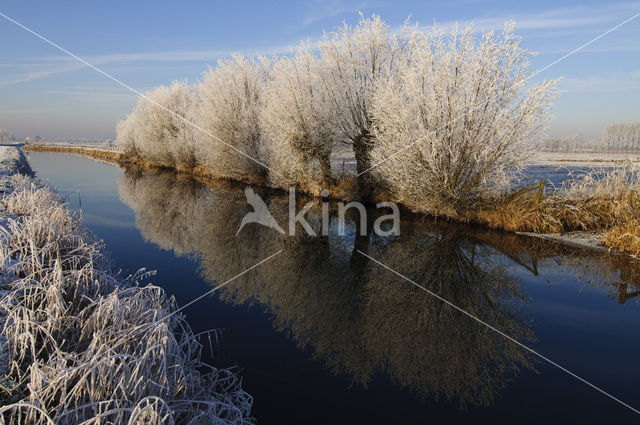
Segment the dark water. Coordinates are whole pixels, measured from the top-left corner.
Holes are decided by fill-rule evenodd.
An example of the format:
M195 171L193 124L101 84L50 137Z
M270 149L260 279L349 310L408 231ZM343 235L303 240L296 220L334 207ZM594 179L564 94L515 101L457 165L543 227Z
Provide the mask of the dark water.
M640 407L640 307L636 297L640 283L640 266L626 258L597 254L543 241L463 226L403 220L400 237L355 236L356 217L349 217L346 237L337 235L334 216L331 233L325 237L284 236L273 230L250 224L236 235L241 218L249 210L241 187L208 187L172 175L126 172L116 167L74 156L34 153L28 155L36 173L66 195L71 207L82 207L86 225L105 241L115 263L129 272L145 267L159 271L153 280L184 304L282 249L280 254L184 310L195 332L218 329L217 349L211 361L220 366L236 366L243 377L245 389L256 398L253 412L259 424L382 423L386 424L609 423L637 423L636 413L530 353L356 252L360 250L636 408ZM270 210L280 223L286 223L287 199L266 193Z

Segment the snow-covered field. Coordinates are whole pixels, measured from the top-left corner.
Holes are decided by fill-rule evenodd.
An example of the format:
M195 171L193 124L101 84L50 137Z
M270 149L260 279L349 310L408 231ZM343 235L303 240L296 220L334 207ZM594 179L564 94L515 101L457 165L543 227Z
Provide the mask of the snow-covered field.
M575 166L588 166L613 165L617 162L631 161L634 162L640 162L640 155L627 153L607 153L603 152L595 153L584 152L574 153L542 152L537 152L534 158L530 161L531 165L548 165L561 164Z
M597 153L580 152L576 153L540 152L536 152L534 156L528 163L529 166L563 166L569 168L579 167L594 168L612 166L626 161L630 161L634 163L640 163L640 155L636 154L622 153L605 153L601 152ZM352 153L345 149L342 149L331 157L333 171L337 173L344 172L355 172L355 160Z

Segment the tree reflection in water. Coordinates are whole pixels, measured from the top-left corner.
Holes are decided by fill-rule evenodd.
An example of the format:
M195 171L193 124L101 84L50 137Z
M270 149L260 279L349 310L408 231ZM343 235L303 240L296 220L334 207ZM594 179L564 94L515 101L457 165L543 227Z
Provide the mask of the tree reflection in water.
M456 225L407 220L402 223L400 237L357 236L357 214L347 217L348 235L338 237L335 213L331 218L332 230L328 236L310 237L300 227L294 236L283 235L272 229L253 224L248 225L236 236L242 217L249 210L242 187L220 183L212 187L168 173L128 170L119 182L120 197L135 211L137 226L146 239L177 254L194 256L199 260L204 278L213 284L225 281L281 249L283 253L237 279L220 291L219 297L229 303L258 305L271 316L276 329L287 334L301 347L312 347L314 354L332 373L349 375L355 384L366 386L376 373L385 373L398 385L409 389L420 397L444 397L457 400L461 406L490 404L502 388L523 368L533 368L532 359L524 350L394 274L371 263L356 250L367 252L420 285L525 344L532 344L534 337L520 309L526 302L526 297L509 264L517 264L532 274L551 260L587 277L592 284L601 286L622 302L638 293L638 275L637 264L617 260L611 256L585 252L550 242ZM273 216L285 230L288 222L288 197L254 189L265 200ZM321 212L318 204L308 215L308 221L319 231ZM375 218L369 216L369 228Z

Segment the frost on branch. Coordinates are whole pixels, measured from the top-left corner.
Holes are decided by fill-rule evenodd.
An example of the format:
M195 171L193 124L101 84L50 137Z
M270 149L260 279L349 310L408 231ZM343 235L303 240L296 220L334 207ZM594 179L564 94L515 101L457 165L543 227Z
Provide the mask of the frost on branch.
M142 100L127 120L118 125L118 140L127 155L161 165L189 168L196 163L211 176L279 187L297 186L314 193L318 184L333 189L331 155L341 143L351 146L358 176L357 187L361 199L380 192L379 184L401 202L419 211L453 215L473 202L504 190L526 159L527 153L548 119L551 101L555 95L555 81L530 84L529 53L522 49L510 23L503 32L478 35L468 28L445 33L436 26L429 34L407 22L395 33L375 14L352 27L345 24L335 32L324 36L317 49L303 43L294 54L277 58L247 58L237 55L205 73L194 91L179 83L150 92L149 96L192 119L200 128L183 129L176 117Z
M124 151L127 156L134 158L141 158L159 165L174 167L180 169L193 168L197 163L197 142L194 136L197 130L193 126L193 107L195 96L192 88L184 82L175 81L169 86L160 86L147 93L139 99L138 103L127 119L117 124L118 136L116 142Z
M334 125L344 140L351 144L356 162L357 173L365 172L370 166L370 150L373 144L371 105L373 98L373 90L380 79L392 73L396 65L396 61L403 51L406 43L406 38L413 36L415 30L405 25L399 34L392 35L387 24L383 22L379 16L375 15L368 19L362 18L354 29L345 23L338 31L324 37L319 46L321 51L323 70L323 86L328 95L331 118L330 125ZM367 191L364 181L360 181L360 191ZM361 180L365 179L369 176L365 174Z
M607 151L630 152L640 153L640 122L621 122L612 124L606 127L603 137L603 140L607 147Z
M199 131L197 135L203 154L204 165L213 170L220 177L249 182L263 182L266 177L267 169L251 158L266 163L266 149L259 122L259 109L262 91L270 69L270 59L255 60L237 55L231 59L220 61L215 69L210 68L197 88L199 99L198 122L209 135ZM250 158L233 149L237 149L250 157Z
M287 178L271 175L272 180L278 179L275 184L283 187L305 183L309 176L313 176L316 165L319 169L322 182L327 183L332 180L330 157L334 143L342 136L332 121L330 99L322 84L322 64L319 58L313 54L308 43L300 46L294 56L280 58L274 65L269 83L266 87L260 122L268 139L270 165L278 170L283 170Z
M550 102L555 95L555 81L542 82L525 89L526 79L530 74L528 58L531 54L520 47L519 40L512 32L512 25L508 25L504 32L475 35L469 27L446 35L436 27L432 33L413 37L407 47L407 61L397 61L398 70L378 84L372 99L373 133L376 140L372 153L373 163L381 163L374 169L378 179L390 188L396 199L420 211L452 214L485 195L498 192L506 188L513 173L526 163L532 140L543 128L549 116Z

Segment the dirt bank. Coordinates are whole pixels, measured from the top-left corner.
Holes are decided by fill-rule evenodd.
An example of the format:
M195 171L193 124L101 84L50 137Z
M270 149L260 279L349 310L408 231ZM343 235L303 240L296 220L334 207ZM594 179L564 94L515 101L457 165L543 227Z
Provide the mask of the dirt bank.
M610 248L606 244L607 239L604 235L608 228L577 231L569 226L564 225L559 227L568 227L569 231L565 232L550 228L546 231L538 231L536 227L546 227L542 225L531 228L531 223L539 221L544 224L549 214L549 208L527 205L532 203L527 200L522 203L516 201L516 208L525 208L527 213L518 214L510 210L515 207L510 204L502 206L495 205L493 209L482 211L470 212L459 218L449 217L450 221L471 222L497 230L508 231L523 234L534 237L539 237L556 240L570 245L601 252ZM122 166L132 167L144 170L166 170L190 177L204 184L211 186L234 183L260 185L260 182L230 182L216 177L210 172L202 167L186 170L176 169L164 164L156 164L145 161L132 161L119 151L83 146L26 145L24 150L33 151L76 154ZM357 199L357 185L355 179L344 178L336 185L330 188L330 197L335 200L348 201ZM391 199L390 194L380 189L370 201L374 203ZM306 193L312 196L319 196L321 189L318 187ZM531 220L514 220L513 216L530 216ZM625 250L623 246L615 249L621 253ZM542 204L548 203L546 198ZM635 255L635 250L630 252ZM541 217L545 219L536 220Z
M122 152L114 150L87 147L81 146L77 147L67 146L39 145L26 145L22 147L26 151L51 152L56 153L65 153L82 155L87 157L106 161L118 164L122 161Z

